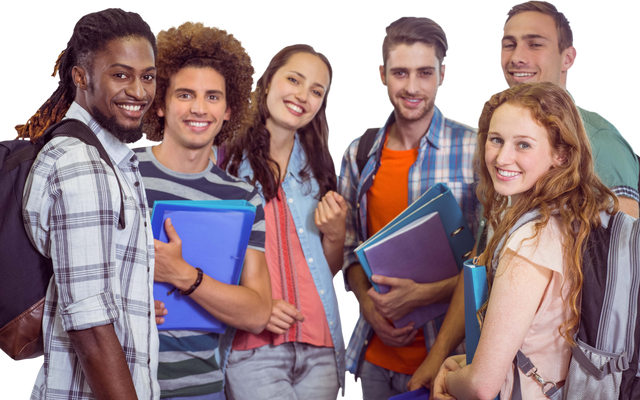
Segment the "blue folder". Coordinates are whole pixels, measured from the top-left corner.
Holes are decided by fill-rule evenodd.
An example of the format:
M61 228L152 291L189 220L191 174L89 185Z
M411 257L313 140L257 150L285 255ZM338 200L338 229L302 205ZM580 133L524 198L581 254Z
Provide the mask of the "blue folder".
M389 398L389 400L429 400L430 393L429 389L424 387L409 392L394 396Z
M465 332L467 364L471 364L479 342L480 334L480 326L477 317L477 312L487 300L487 293L488 289L486 267L474 264L474 260L469 259L464 264L464 293L465 315Z
M416 220L434 212L438 212L459 270L461 270L464 262L469 255L474 245L474 238L464 218L461 210L451 190L445 184L439 183L433 186L399 215L378 232L354 250L364 270L371 281L372 272L364 252L365 248ZM371 282L376 291L380 292L378 284Z
M221 282L229 284L239 284L245 254L255 217L256 207L243 200L193 201L175 200L177 201L155 201L152 215L152 229L155 238L166 243L168 239L164 228L164 221L169 218L181 239L183 258L192 266L201 268L205 274ZM189 297L181 295L176 289L170 296L169 293L174 287L166 283L154 282L154 299L162 301L168 311L165 322L157 327L162 330L197 330L224 333L226 325L219 321Z

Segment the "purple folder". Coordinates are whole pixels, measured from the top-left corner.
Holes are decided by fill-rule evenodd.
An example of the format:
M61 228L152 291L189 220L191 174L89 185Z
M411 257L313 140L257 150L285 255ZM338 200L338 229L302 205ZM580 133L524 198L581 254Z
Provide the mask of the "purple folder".
M394 396L389 398L389 400L429 400L430 393L429 389L424 387L409 392Z
M373 274L399 278L411 279L418 283L428 283L437 282L457 275L459 270L438 213L434 212L416 220L403 228L372 245L364 250L365 255ZM427 322L441 315L445 314L448 308L448 303L434 303L416 309L410 313L394 322L395 328L401 328L413 321L416 327L421 327ZM385 285L379 285L380 293L386 293L391 289Z

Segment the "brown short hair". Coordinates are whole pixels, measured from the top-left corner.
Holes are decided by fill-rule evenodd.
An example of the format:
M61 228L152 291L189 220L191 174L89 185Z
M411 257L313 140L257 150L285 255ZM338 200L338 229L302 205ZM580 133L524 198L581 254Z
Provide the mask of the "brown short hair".
M411 45L418 42L435 47L436 56L441 66L448 47L448 45L445 33L439 25L429 18L407 17L402 17L389 25L386 29L386 35L383 42L383 64L386 69L386 63L390 50L395 46L399 44L404 44Z
M569 22L563 13L559 12L553 4L543 1L530 1L512 7L508 13L508 17L505 24L514 16L520 13L530 11L539 12L552 17L555 21L558 39L558 43L559 51L561 52L573 45L573 37Z

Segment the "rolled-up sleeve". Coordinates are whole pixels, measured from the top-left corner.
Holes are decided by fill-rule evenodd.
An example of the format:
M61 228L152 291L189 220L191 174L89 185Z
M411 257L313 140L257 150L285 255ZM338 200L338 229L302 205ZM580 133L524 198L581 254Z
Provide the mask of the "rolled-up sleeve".
M86 329L112 323L119 318L120 283L116 276L116 247L114 235L118 222L118 214L114 209L114 205L119 205L119 193L113 193L109 188L118 187L114 172L102 162L95 148L82 145L67 146L64 153L60 154L48 146L35 163L25 188L24 201L24 216L25 224L33 242L41 253L53 260L54 280L58 294L58 305L65 331Z

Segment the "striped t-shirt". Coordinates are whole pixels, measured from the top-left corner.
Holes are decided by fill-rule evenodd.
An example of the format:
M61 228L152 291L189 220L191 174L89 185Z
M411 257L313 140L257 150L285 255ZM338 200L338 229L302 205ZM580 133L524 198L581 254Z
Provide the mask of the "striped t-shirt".
M248 247L264 252L265 236L265 217L259 192L254 187L239 179L231 176L210 162L209 167L201 173L192 174L175 172L162 165L155 157L150 147L133 150L138 156L140 169L150 209L156 200L245 200L256 206L256 215ZM219 334L206 332L181 330L183 331L159 331L160 343L158 378L161 390L161 398L199 396L218 392L223 389L223 376L220 366L220 359L218 351Z

